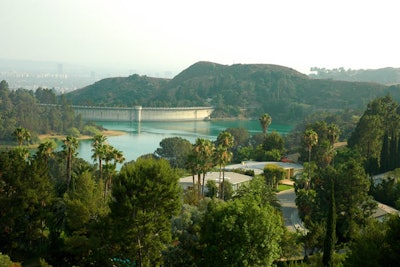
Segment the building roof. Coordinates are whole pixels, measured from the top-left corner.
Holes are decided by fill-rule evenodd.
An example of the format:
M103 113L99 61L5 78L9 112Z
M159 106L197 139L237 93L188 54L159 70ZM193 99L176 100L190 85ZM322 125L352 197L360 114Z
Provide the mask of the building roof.
M253 178L250 176L228 171L229 172L225 172L225 181L229 181L232 185L239 184L249 181ZM221 178L219 172L207 172L205 178L206 183L209 180L214 180L217 184L222 181L222 172L221 174ZM193 178L192 176L188 176L186 177L180 178L180 183L191 183L193 182ZM197 176L195 176L195 181L197 181Z
M240 164L227 165L225 169L230 170L237 169L250 170L254 170L255 174L262 174L265 166L268 165L276 165L281 167L285 169L289 169L293 168L295 171L299 171L303 169L303 166L299 164L288 162L263 162L249 161L245 161Z

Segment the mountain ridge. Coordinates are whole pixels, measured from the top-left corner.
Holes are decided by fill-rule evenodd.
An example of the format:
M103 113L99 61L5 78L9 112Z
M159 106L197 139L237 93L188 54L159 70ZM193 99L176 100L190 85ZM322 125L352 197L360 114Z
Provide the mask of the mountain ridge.
M291 68L283 66L270 64L241 64L225 65L204 61L200 61L190 66L171 79L155 78L134 74L128 77L108 78L67 94L66 97L74 104L108 106L130 106L139 105L153 107L157 106L162 107L197 106L211 105L217 108L212 117L241 117L252 118L257 117L264 113L268 113L277 120L284 122L297 121L314 112L328 111L333 112L348 109L364 109L367 103L374 98L389 93L400 98L399 88L371 82L339 81L331 79L314 79Z

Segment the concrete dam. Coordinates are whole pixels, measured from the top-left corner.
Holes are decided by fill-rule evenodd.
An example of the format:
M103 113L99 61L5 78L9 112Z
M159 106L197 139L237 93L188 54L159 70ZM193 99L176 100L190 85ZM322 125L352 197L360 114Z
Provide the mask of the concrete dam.
M76 115L81 115L83 120L90 121L108 121L131 122L158 121L197 121L210 119L210 115L215 110L211 107L187 107L165 108L160 108L136 106L131 108L125 107L108 107L86 106L76 106L72 106Z

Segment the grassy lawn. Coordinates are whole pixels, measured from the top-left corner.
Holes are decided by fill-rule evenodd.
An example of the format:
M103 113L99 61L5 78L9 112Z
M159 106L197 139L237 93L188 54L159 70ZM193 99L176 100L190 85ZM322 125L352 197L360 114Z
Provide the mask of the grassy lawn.
M284 191L290 189L294 188L293 187L293 186L281 184L279 184L278 187L278 192Z

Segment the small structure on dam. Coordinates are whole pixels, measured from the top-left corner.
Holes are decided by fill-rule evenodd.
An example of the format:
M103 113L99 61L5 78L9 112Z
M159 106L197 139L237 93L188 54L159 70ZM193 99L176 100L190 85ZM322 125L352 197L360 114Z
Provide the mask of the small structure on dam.
M215 109L211 107L187 107L165 108L157 108L137 106L132 108L114 107L81 106L76 106L72 106L76 114L80 114L84 120L93 121L108 121L131 122L154 121L197 121L210 119L211 114Z

